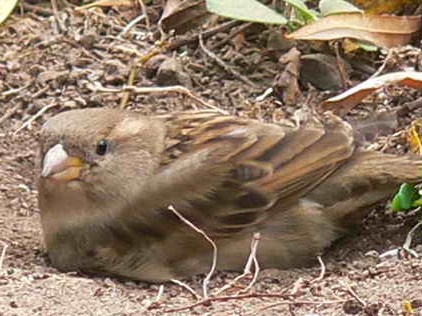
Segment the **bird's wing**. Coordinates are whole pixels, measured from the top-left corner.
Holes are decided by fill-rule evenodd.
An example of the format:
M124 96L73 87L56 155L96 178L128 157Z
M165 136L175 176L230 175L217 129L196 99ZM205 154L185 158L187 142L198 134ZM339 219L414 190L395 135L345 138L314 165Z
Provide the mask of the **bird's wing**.
M305 126L297 128L290 128L237 117L223 116L213 112L183 112L162 117L168 127L167 141L161 169L155 177L168 185L173 193L168 196L176 196L174 205L181 212L213 234L230 234L250 228L264 220L268 215L268 210L277 202L288 208L289 204L297 201L334 171L354 153L353 131L348 124L336 117L330 116L323 122L314 120Z

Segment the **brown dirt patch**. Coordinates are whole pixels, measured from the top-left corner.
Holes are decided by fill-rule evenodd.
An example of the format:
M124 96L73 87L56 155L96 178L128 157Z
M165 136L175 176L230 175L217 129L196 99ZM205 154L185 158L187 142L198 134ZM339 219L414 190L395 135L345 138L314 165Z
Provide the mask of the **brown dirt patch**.
M0 116L6 118L0 125L0 251L6 249L0 270L0 315L142 315L150 305L149 315L160 315L167 311L188 306L197 302L189 292L176 284L166 284L159 302L151 306L158 293L159 285L82 275L75 273L65 274L57 271L49 265L43 246L34 180L36 172L37 137L41 124L54 113L71 108L94 106L112 106L119 103L121 94L98 94L89 87L98 82L105 86L119 86L125 83L134 55L129 50L144 52L152 45L151 30L144 30L123 39L116 39L119 30L116 16L76 16L67 11L65 17L67 28L66 35L55 33L52 21L34 13L17 17L0 28ZM378 254L402 246L408 232L416 222L415 216L399 214L387 215L383 206L372 213L359 230L335 244L322 255L326 270L322 279L314 281L321 273L318 263L309 269L275 270L263 271L249 296L220 298L206 304L172 313L182 315L360 315L398 315L402 313L402 304L406 299L412 303L415 315L422 315L422 258L380 260ZM306 100L307 90L298 101L298 106L285 106L273 96L257 103L254 98L271 85L274 75L280 71L280 64L256 49L263 38L263 34L249 34L248 40L238 52L229 43L214 51L244 75L256 80L258 88L251 88L224 71L203 55L196 45L185 46L175 51L193 83L193 90L196 94L233 113L269 120L279 116L288 117ZM189 109L196 105L188 97L173 95L132 95L129 107L145 113ZM387 103L377 100L356 110L356 116L382 108L397 108L420 97L420 92L401 89ZM210 281L211 294L235 277L235 273L219 273ZM28 127L14 133L27 120L45 106L53 107ZM422 109L416 108L400 117L401 129L417 116L422 116ZM405 151L403 138L388 138L388 151ZM417 48L411 48L407 58L400 58L393 67L400 68L410 64ZM155 86L154 78L149 79L140 71L137 86ZM200 294L203 276L198 276L186 282ZM422 239L420 234L413 239L413 248L422 255ZM209 41L210 46L228 34L223 33ZM315 93L319 99L322 93Z

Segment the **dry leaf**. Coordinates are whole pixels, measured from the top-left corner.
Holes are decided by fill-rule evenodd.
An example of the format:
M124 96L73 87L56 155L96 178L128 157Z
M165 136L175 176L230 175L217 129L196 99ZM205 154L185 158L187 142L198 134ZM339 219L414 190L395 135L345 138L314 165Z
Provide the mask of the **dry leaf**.
M296 47L293 47L284 55L279 59L280 63L285 65L283 72L275 78L274 82L273 87L274 92L283 100L283 103L289 105L297 103L299 97L301 92L299 86L298 80L299 76L300 54Z
M243 46L245 42L245 34L246 33L242 32L234 36L231 42L232 42L234 47L236 51L240 51L240 50Z
M100 0L83 6L77 7L74 9L77 11L88 9L90 8L99 6L100 7L104 7L123 6L132 7L133 5L133 1L131 0Z
M162 15L160 21L166 18L172 14L177 11L177 9L181 7L182 3L180 0L167 0L165 5L163 9Z
M389 0L352 0L351 2L356 5L365 10L365 12L374 14L387 13L393 13L395 10L400 9L404 6L408 4L416 4L420 0L393 0L395 1Z
M202 25L208 18L211 14L207 10L204 0L199 1L192 3L188 1L181 3L176 0L172 0L167 2L165 9L159 23L161 25L164 32L167 33L174 29L176 34L182 34L194 28Z
M410 128L409 128L407 132L407 136L411 151L414 153L422 155L422 143L421 139L422 135L422 119L418 119L414 121L413 121Z
M346 14L337 14L324 17L311 24L305 26L286 36L289 38L307 40L330 40L349 37L370 42L381 47L389 48L406 44L409 42L413 34L419 30L421 26L421 16L404 16L382 15L372 15L357 13L348 13Z
M12 12L16 5L18 1L19 0L11 0L3 1L5 0L1 1L0 2L0 24L2 24L8 17Z
M324 101L318 106L321 111L332 111L339 114L344 114L348 112L364 98L378 89L390 84L397 84L414 87L415 88L422 88L422 72L395 72L367 80L337 96L328 99Z

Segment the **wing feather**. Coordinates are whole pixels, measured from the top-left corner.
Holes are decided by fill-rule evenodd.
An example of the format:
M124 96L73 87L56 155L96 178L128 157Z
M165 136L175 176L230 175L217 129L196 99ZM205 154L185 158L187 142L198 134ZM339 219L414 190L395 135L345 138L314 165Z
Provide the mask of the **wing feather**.
M353 154L355 148L352 128L345 122L334 116L329 116L323 121L314 122L306 127L293 128L263 123L244 118L224 116L214 112L185 112L172 115L162 116L168 127L168 142L162 161L163 168L170 171L182 161L187 161L199 153L208 152L202 163L204 169L213 168L214 174L205 185L202 197L198 199L199 194L186 196L183 207L192 219L213 234L232 234L250 229L267 218L275 203L285 205L296 202L333 172Z

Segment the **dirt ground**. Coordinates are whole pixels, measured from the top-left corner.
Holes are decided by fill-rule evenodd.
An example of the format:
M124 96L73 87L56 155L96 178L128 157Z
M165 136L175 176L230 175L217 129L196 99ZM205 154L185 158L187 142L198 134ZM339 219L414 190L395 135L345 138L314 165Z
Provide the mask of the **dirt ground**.
M402 246L409 231L417 222L416 214L388 213L384 204L374 210L356 232L338 242L321 255L323 266L316 260L312 267L303 269L261 271L257 282L249 293L236 295L237 288L218 295L217 291L239 274L218 272L209 284L211 299L202 303L183 287L173 283L161 285L84 275L77 273L61 273L50 266L43 245L35 183L38 133L44 121L59 111L84 107L118 106L123 93L100 93L97 87L120 87L126 82L133 60L153 46L152 29L140 27L123 37L117 36L127 23L116 12L77 15L65 10L61 16L66 30L60 34L48 10L14 15L0 31L0 316L45 315L160 315L165 313L179 315L422 315L422 237L420 233L414 236L412 246L420 258L390 256L382 259L378 255ZM275 75L283 69L260 45L265 34L251 32L240 48L233 49L232 42L213 47L229 34L222 32L205 42L229 65L257 84L253 88L236 76L229 74L205 55L197 44L181 46L163 54L162 59L175 56L184 69L182 76L189 78L187 84L196 95L220 108L236 114L269 121L291 116L298 107L305 103L311 91L317 100L325 94L305 87L296 105L285 105L273 95L257 102L256 97L272 85ZM352 114L358 116L381 109L401 109L397 132L402 131L414 119L422 116L421 106L407 109L405 105L421 98L421 92L399 88L384 99L375 99L357 108ZM203 107L187 96L171 94L132 94L129 100L131 110L150 113ZM420 48L413 46L401 50L387 67L386 72L412 67L418 69ZM408 149L404 137L397 135L380 139L374 146L389 151L404 152ZM136 85L140 87L157 86L156 77L142 70L137 73ZM185 281L200 294L204 275ZM414 312L405 313L404 302L410 302ZM371 66L379 67L379 60L375 56ZM361 74L354 77L355 83L366 76ZM240 283L247 285L251 278ZM130 12L122 12L130 19ZM154 73L154 62L150 66Z

